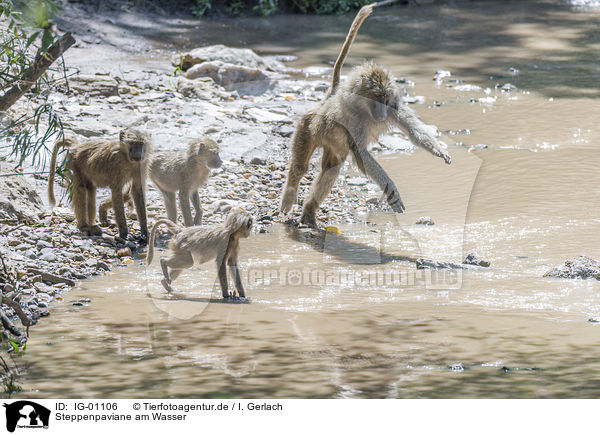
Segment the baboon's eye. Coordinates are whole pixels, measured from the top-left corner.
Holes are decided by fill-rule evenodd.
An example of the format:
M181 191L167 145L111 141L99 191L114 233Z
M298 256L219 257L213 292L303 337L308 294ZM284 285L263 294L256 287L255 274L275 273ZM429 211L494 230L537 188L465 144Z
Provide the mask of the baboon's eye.
M247 228L251 228L253 223L252 219L249 219L247 224Z

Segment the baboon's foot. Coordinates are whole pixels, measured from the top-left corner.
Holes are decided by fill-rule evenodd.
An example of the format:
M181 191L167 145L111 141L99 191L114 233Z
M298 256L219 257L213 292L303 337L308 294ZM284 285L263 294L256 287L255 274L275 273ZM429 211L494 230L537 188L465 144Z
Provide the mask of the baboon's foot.
M302 214L300 222L303 224L308 226L312 228L317 228L316 215L315 211L314 211L310 208L305 207Z
M97 225L93 225L89 227L89 231L91 236L101 236L102 234L102 229Z
M148 244L148 241L149 237L147 232L142 231L140 235L136 237L136 244L137 242L140 246L144 246Z
M167 292L172 292L173 290L173 289L170 284L170 282L169 284L165 278L164 277L161 281L161 283Z
M79 231L85 235L90 236L97 236L102 235L102 230L96 225L91 226L89 225L82 225L78 227Z
M297 198L297 190L293 188L286 188L282 196L280 209L282 213L286 214L290 212Z
M167 260L163 258L160 261L161 268L164 276L164 280L169 284L171 284L171 279L168 270Z

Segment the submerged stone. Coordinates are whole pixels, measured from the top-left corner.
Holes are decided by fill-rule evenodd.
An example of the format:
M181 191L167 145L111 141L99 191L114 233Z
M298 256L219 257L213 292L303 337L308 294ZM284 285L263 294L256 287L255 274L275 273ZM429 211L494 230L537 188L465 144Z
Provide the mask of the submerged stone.
M576 278L586 279L589 278L594 278L600 281L600 262L589 257L585 256L579 256L566 261L563 265L554 268L547 272L542 276L546 277L567 278L571 279Z

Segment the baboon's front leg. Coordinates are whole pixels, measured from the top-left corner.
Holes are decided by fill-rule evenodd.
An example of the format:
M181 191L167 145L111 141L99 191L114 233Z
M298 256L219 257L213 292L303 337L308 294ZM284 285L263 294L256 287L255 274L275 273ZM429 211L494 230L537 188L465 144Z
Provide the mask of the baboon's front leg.
M230 297L228 290L228 286L226 266L226 258L223 256L217 258L218 276L220 284L222 291L222 297L225 299Z
M289 212L294 204L297 200L297 192L300 181L308 170L309 161L314 151L315 147L310 134L308 127L311 117L306 116L300 120L292 140L292 144L290 165L286 183L283 190L280 209L285 215Z
M345 157L341 158L326 150L323 155L322 165L322 169L312 186L308 198L304 204L301 220L302 223L313 227L317 227L316 220L316 213L319 207L322 202L330 192L337 179Z
M115 188L111 188L112 192L112 200L115 219L117 223L119 230L119 236L124 239L128 238L127 237L128 231L125 213L124 205L124 201L123 194L121 185Z
M165 204L165 209L166 207L168 219L177 224L177 216L176 197L175 193L161 190Z
M194 191L192 194L191 199L196 213L194 219L194 225L200 225L202 220L203 212L200 202L198 191Z
M393 210L394 212L401 213L405 210L405 208L398 191L394 183L390 178L385 171L373 157L366 148L366 145L353 144L352 150L357 161L360 161L366 175L370 177L382 190L386 196L387 201Z
M404 130L408 135L412 143L425 149L434 155L443 158L447 164L451 164L451 158L442 144L431 132L431 127L424 124L415 111L400 101L391 113L396 124Z
M184 225L187 227L193 225L193 220L190 207L190 196L188 191L182 189L179 192L179 198L180 206L182 213L184 221Z
M234 281L236 289L240 298L245 298L245 292L243 287L239 270L237 260L232 257L228 260L229 270L233 281Z
M144 186L140 184L134 183L131 187L130 194L133 199L140 228L142 240L145 243L148 239L148 234L147 219L146 208L145 193Z

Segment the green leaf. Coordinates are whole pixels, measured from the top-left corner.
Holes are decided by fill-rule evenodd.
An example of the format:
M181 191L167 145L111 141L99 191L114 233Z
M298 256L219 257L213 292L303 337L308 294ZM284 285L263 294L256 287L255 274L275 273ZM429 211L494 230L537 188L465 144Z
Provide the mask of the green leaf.
M25 50L27 50L35 40L36 40L40 33L38 30L28 37L25 48Z
M42 37L42 42L41 51L45 53L48 49L54 40L54 38L50 32L49 31L45 31Z

